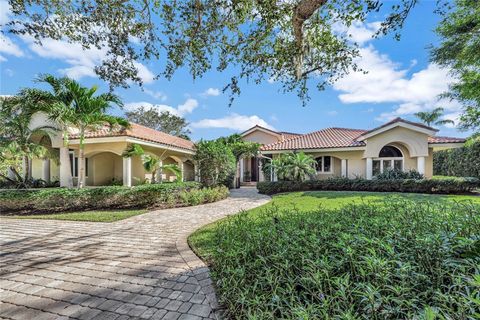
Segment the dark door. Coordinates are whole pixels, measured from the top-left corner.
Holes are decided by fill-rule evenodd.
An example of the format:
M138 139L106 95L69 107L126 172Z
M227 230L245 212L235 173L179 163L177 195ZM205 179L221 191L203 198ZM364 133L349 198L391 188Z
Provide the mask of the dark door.
M251 160L251 181L252 181L256 182L258 178L258 169L259 171L258 164L258 160L256 157L252 157Z

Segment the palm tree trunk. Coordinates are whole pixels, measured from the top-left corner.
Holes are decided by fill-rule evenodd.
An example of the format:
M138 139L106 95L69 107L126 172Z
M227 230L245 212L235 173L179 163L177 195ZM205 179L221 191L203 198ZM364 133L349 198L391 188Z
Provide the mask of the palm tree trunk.
M73 180L71 171L71 167L69 151L68 134L68 129L64 127L62 128L63 134L63 148L60 148L60 171L61 169L60 178L60 179L62 183L63 178L61 177L66 176L66 181L64 186L68 188L73 188ZM62 170L62 168L66 168L68 170Z
M78 188L83 188L85 185L85 169L84 162L85 164L84 139L84 128L80 128L80 143L79 147L78 176L78 180L77 184Z
M156 182L156 176L157 170L153 170L152 173L151 184L155 184Z

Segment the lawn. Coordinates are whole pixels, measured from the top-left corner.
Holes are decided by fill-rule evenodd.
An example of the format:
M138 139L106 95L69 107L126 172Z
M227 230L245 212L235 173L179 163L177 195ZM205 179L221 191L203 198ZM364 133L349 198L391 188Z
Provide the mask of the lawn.
M7 218L26 219L36 219L59 220L82 221L95 222L112 222L125 219L134 216L142 214L147 212L147 210L114 210L110 211L92 211L72 212L53 214L32 215L10 216Z
M190 246L210 265L220 302L226 309L228 318L236 319L327 319L331 318L352 319L434 319L435 314L446 318L471 319L479 309L480 267L480 197L474 196L369 193L359 192L296 192L274 196L271 202L263 206L216 222L197 231L189 237Z

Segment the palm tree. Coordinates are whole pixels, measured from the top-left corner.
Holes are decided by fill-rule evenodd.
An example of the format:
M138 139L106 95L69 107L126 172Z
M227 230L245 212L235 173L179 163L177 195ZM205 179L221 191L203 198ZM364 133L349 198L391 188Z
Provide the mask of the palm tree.
M454 124L454 121L449 119L444 119L440 120L444 113L444 108L440 107L436 108L431 111L418 112L414 114L414 115L428 126L435 125L439 125L437 126L448 124Z
M78 130L79 142L79 166L77 187L82 188L85 184L85 169L84 165L85 159L85 135L88 131L97 130L102 127L107 126L111 129L116 126L125 127L129 126L128 121L123 118L109 115L106 113L113 103L122 107L122 103L118 96L110 93L95 95L97 91L97 86L89 88L81 86L77 81L67 78L57 78L50 75L44 75L37 80L46 83L50 85L53 91L53 95L46 99L48 106L48 113L51 119L60 124L62 128L65 149L68 151L68 141L69 129L73 127Z
M0 103L0 117L2 124L0 128L0 152L3 157L11 159L21 157L23 161L23 176L20 182L26 185L31 178L31 162L34 157L42 157L49 156L49 148L43 145L41 140L37 141L32 137L37 136L49 136L47 135L57 129L50 126L43 126L32 129L30 127L32 117L39 109L30 96L21 92L19 95L12 97L2 99ZM17 179L20 177L13 166L8 169L15 175ZM7 180L13 180L11 176Z
M268 168L272 168L276 173L279 180L304 181L307 176L312 176L315 172L314 165L315 167L315 161L312 156L306 154L302 152L298 153L289 153L280 155L279 157L272 160L267 166Z
M143 166L146 171L152 175L151 181L152 185L156 183L156 176L157 172L168 171L175 175L177 181L181 179L181 169L175 164L160 165L161 161L159 157L150 154L146 154L141 146L137 144L130 144L125 150L122 154L123 157L141 156Z

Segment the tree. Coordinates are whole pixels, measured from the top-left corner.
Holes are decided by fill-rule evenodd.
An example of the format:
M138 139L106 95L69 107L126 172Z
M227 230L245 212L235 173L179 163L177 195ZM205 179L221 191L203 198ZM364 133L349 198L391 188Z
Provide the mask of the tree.
M143 166L145 170L152 175L151 181L152 185L156 183L156 178L157 172L168 171L175 175L177 181L181 181L181 170L178 165L174 164L161 165L161 159L154 155L146 154L141 146L137 144L131 144L126 148L122 154L122 156L127 158L135 156L141 156Z
M436 63L451 70L452 75L459 80L452 84L447 92L443 96L459 102L463 105L463 112L460 118L460 128L478 130L480 129L480 43L479 39L480 29L480 2L477 0L455 0L455 4L452 10L446 14L435 31L441 39L440 45L432 49L431 54L432 60Z
M439 119L443 116L444 110L444 109L440 107L439 107L437 108L436 108L431 111L418 112L413 114L428 126L435 125L455 124L454 123L454 121L449 119Z
M274 170L279 180L296 181L304 181L307 176L313 177L313 175L315 172L315 161L312 156L306 154L302 152L298 153L290 153L282 154L278 157L273 159L268 165L267 163L267 168Z
M50 126L43 126L35 128L30 128L32 117L39 109L34 100L26 93L22 91L19 95L7 98L3 98L0 102L0 117L2 125L0 127L0 150L1 158L7 161L15 162L21 157L23 161L23 176L18 175L14 164L7 169L16 177L1 175L11 182L19 182L21 187L27 187L31 178L31 162L34 157L44 157L49 156L49 149L41 143L43 141L33 139L36 135L40 136L44 136L57 130Z
M217 139L209 141L202 140L196 144L196 152L194 156L194 161L196 162L200 176L200 180L204 185L211 186L223 184L231 188L235 171L235 157L230 149L225 142Z
M72 127L78 129L79 143L79 165L77 187L82 188L85 184L85 134L91 130L97 130L102 127L107 126L111 129L114 127L129 127L128 121L120 117L112 116L106 113L112 104L123 105L118 97L111 93L107 93L96 95L97 89L96 85L90 88L81 86L77 81L69 78L57 78L50 75L40 76L39 81L49 84L54 92L37 91L34 93L38 97L39 101L43 101L44 107L51 119L60 124L63 131L64 145L68 152L68 139L69 131Z
M283 84L283 90L296 92L304 102L308 99L307 81L314 81L318 89L323 89L353 69L357 69L355 58L359 56L358 44L353 42L348 32L338 32L336 25L347 28L356 22L366 22L368 14L377 14L382 9L381 16L385 17L377 34L385 34L393 30L397 38L410 12L419 0L398 0L386 9L384 1L374 0L343 1L339 0L253 1L244 0L232 1L224 0L210 1L194 0L172 1L92 1L34 1L10 0L14 20L10 22L10 31L17 34L28 34L40 42L45 37L79 44L85 48L104 48L106 52L104 60L94 71L113 86L128 86L129 80L142 84L137 60L165 59L162 63L165 67L157 76L171 79L178 68L186 66L194 80L212 69L224 71L232 67L235 73L224 89L230 91L232 96L240 93L239 80L244 79L258 83L264 80L274 79Z
M237 174L239 171L239 165L241 157L252 157L256 155L260 147L260 144L253 142L248 141L244 141L239 134L234 134L227 137L222 137L217 140L222 143L225 143L232 152L235 158L235 183L238 179Z
M189 136L191 132L188 128L188 122L182 117L173 114L167 111L158 112L152 108L148 109L143 106L133 111L126 112L126 116L129 121L135 123L146 126L153 129L160 131L189 140L190 140Z

